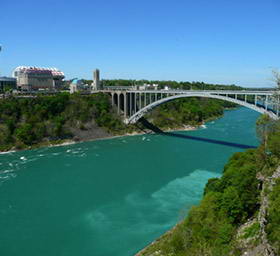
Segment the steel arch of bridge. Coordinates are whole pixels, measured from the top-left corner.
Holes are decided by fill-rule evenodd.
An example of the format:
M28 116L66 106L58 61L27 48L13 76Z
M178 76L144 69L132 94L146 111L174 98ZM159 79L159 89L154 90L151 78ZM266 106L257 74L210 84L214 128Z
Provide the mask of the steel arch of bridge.
M109 93L112 97L112 104L116 106L119 114L123 116L125 123L135 123L144 115L155 107L170 101L175 100L180 98L195 97L211 98L228 101L248 108L263 114L267 114L273 119L279 119L279 101L280 95L276 96L276 91L220 91L212 90L206 91L182 90L178 91L174 90L147 90L143 91L139 90L119 89L117 90L103 90L104 93ZM249 102L247 99L251 97Z
M160 105L173 100L181 98L192 97L201 97L217 99L224 100L230 102L249 108L262 114L267 114L273 119L278 119L277 115L271 111L264 109L266 108L258 107L259 106L244 101L229 97L225 96L217 95L202 93L189 93L187 94L181 94L173 96L170 96L156 101L144 107L138 111L130 117L124 122L129 123L136 123L141 117L154 108Z

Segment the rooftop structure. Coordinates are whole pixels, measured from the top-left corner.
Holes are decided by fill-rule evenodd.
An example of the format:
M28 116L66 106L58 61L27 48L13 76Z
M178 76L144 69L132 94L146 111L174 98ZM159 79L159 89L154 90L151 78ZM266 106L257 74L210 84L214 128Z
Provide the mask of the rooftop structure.
M47 72L51 72L53 76L63 76L64 78L64 74L63 72L56 68L44 68L40 67L24 66L19 66L14 70L13 75L16 76L16 72L21 72L23 71L31 73L38 72L38 73L43 72L41 73Z

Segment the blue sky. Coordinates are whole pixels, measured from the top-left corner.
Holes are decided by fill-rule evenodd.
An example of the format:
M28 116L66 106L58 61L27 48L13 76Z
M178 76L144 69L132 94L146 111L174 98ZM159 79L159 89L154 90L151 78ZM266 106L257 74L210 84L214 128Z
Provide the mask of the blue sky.
M171 1L159 0L124 0L114 1L110 0L100 1L81 0L77 1L29 0L14 1L2 0L0 6L1 10L0 21L0 43L3 47L0 57L0 69L1 75L10 75L12 70L17 66L24 65L57 67L65 72L67 79L77 77L90 79L92 75L92 70L97 67L101 70L101 77L107 79L121 78L134 79L150 79L188 81L201 81L213 83L234 84L251 87L271 86L271 68L280 68L280 0L274 0L175 0Z

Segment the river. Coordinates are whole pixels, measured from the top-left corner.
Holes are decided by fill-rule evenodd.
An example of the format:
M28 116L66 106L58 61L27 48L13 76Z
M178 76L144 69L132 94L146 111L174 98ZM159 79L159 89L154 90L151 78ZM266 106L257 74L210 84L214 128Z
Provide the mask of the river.
M181 137L158 135L141 135L86 142L72 145L24 151L0 155L0 255L11 256L131 256L169 229L184 217L192 205L198 204L202 196L204 186L209 178L220 176L224 165L233 153L244 149L224 144L223 142L237 143L252 146L258 146L255 131L255 124L258 114L245 108L240 108L226 112L224 117L206 124L206 126L194 131L185 131L177 132ZM215 143L207 141L184 138L184 135L218 140L223 143Z

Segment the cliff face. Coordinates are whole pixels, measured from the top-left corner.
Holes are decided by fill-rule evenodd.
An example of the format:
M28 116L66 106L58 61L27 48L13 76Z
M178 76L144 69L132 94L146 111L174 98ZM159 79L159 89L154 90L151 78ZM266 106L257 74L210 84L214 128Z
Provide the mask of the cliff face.
M278 167L274 173L270 176L265 176L260 173L258 173L257 177L260 181L262 185L262 189L260 197L260 205L258 213L256 217L250 220L243 225L239 227L237 234L237 239L238 245L237 245L244 256L274 256L278 255L275 248L274 249L272 245L268 238L267 230L267 226L269 222L269 206L271 202L270 196L273 191L276 184L280 179L280 167Z

